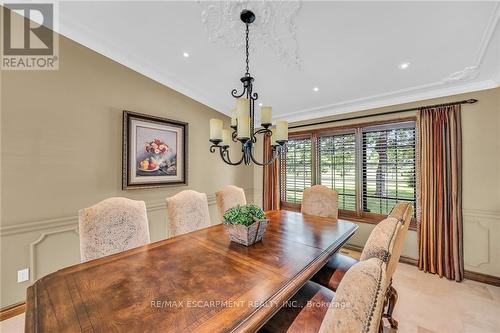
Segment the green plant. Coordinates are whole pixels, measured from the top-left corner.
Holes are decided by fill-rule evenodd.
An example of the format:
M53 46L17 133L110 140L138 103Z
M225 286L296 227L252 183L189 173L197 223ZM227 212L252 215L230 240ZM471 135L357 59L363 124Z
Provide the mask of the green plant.
M224 219L224 223L233 224L240 224L246 226L251 225L256 219L261 220L266 218L264 211L257 205L250 204L248 205L239 205L231 208L226 211L223 217Z

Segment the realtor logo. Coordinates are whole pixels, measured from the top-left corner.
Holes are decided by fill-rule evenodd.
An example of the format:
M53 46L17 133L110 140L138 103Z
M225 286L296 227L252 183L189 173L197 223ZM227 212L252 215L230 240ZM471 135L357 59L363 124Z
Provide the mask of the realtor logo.
M11 3L3 5L2 16L2 35L1 70L58 70L58 41L57 34L53 32L54 26L54 4L50 3Z

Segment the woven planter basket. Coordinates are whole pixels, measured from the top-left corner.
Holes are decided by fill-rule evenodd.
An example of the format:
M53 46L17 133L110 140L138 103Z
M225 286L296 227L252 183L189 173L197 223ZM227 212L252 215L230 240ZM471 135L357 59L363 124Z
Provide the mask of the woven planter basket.
M235 224L225 223L225 228L229 235L230 240L237 243L247 246L251 245L262 240L262 238L266 230L269 220L265 219L263 220L257 220L249 226L245 226L240 224Z

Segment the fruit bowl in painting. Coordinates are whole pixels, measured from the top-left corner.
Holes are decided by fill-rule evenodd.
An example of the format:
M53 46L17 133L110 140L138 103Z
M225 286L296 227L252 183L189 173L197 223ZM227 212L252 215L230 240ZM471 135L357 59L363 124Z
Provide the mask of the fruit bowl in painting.
M145 172L152 172L156 171L160 168L160 164L157 158L151 157L149 157L145 159L138 163L138 170Z
M157 165L155 168L151 169L147 168L149 169L144 169L139 166L138 169L139 170L143 172L153 172L159 170L159 166Z

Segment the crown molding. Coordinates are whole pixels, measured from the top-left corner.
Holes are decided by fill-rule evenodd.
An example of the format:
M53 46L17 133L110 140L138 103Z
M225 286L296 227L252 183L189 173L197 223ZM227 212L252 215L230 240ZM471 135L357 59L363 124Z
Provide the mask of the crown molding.
M199 91L171 73L164 70L164 69L153 66L142 58L132 52L124 49L113 42L105 39L93 32L86 26L79 24L67 17L61 17L59 26L64 26L65 32L57 31L57 33L90 49L118 63L135 71L144 76L170 88L223 114L230 115L229 110L221 103L204 93Z
M492 40L496 28L499 23L500 19L500 1L497 1L491 15L490 19L484 32L481 41L476 57L475 61L472 67L479 68L481 65L484 58L486 52Z
M451 74L443 80L443 83L450 83L464 81L470 81L475 79L480 76L478 75L480 74L479 69L477 66L468 66L463 69L463 70L455 72Z
M376 95L305 109L277 115L275 119L286 119L290 121L297 121L352 112L418 101L422 100L493 88L500 86L500 69L487 80L475 81L480 75L481 65L500 20L500 2L496 2L493 10L483 35L473 63L461 70L455 72L436 82ZM144 59L126 50L94 33L85 26L65 17L61 17L61 21L66 30L64 36L73 39L69 35L77 39L79 43L149 78L173 89L225 115L230 115L226 102L214 98L191 86L171 73L147 63Z
M494 33L500 19L500 2L496 2L493 10L489 20L483 33L479 47L473 65L466 67L462 70L455 72L451 74L447 77L442 80L443 83L451 83L459 81L470 81L479 77L480 71L480 67L482 63L487 50L490 45L493 38Z
M496 28L500 21L500 2L496 2L493 10L481 40L473 65L466 67L462 70L452 73L441 80L436 82L390 92L341 102L292 112L279 115L277 119L285 119L289 121L298 121L321 117L365 110L413 102L421 100L429 99L494 88L500 87L500 68L490 79L481 81L471 82L479 76L480 72L480 68L487 50L492 40Z
M496 73L492 79L497 85L498 86L500 86L500 64L496 72Z
M495 80L483 80L485 81L474 82L450 87L446 87L423 91L411 92L414 90L419 90L424 88L405 89L397 92L387 94L375 95L368 97L310 109L279 115L276 119L285 119L291 122L296 121L310 120L316 118L366 110L414 102L453 95L495 88L500 86ZM428 85L429 86L436 86L440 83Z

